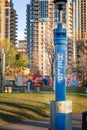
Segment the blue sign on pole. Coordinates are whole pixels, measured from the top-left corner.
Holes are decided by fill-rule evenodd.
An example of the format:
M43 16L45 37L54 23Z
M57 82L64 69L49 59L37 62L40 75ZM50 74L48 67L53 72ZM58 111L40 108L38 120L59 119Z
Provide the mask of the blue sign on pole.
M54 37L55 51L55 57L56 55L55 60L55 74L56 72L55 76L56 75L55 79L56 77L55 81L56 85L55 84L56 88L56 101L62 101L66 100L66 94L65 79L66 65L66 29L64 28L64 24L62 23L58 23L58 28L54 29Z

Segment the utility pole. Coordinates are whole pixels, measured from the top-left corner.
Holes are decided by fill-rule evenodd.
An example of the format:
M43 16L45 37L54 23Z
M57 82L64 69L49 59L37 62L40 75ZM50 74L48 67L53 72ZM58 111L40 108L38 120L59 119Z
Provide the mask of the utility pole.
M1 91L4 92L4 85L5 73L5 56L4 49L3 47L1 54L1 81L2 85L1 83L2 87L1 85Z

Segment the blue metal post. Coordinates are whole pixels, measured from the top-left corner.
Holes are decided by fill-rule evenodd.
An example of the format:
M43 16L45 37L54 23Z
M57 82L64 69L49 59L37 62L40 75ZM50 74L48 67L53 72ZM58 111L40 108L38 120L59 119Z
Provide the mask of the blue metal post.
M58 22L58 26L55 30L54 28L54 37L55 53L55 74L56 72L55 77L55 81L56 91L55 89L56 95L56 103L59 102L60 102L58 105L59 108L57 109L61 109L61 108L63 105L62 106L61 101L65 101L66 99L66 91L65 80L66 64L66 30L64 24L60 22L59 24ZM56 130L66 130L66 114L63 112L59 113L56 109Z
M56 101L65 101L66 99L66 94L65 79L66 64L66 30L63 23L58 23L58 28L54 29L54 37L55 51L55 57L56 55L55 60L55 65L56 79Z

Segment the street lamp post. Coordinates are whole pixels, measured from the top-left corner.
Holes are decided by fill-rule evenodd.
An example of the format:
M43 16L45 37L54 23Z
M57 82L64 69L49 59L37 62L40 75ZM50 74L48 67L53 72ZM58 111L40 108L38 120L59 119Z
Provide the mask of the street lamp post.
M1 64L2 62L1 67L2 79L1 83L2 81L2 90L0 91L4 92L4 84L5 72L5 57L4 48L2 49L1 58Z
M55 53L55 95L56 99L54 104L53 102L52 108L53 107L51 110L53 109L53 112L55 109L55 114L52 115L51 113L52 117L54 115L55 117L55 122L52 124L56 126L55 127L51 126L54 127L49 129L54 130L72 130L72 102L70 101L66 101L66 87L65 82L66 66L66 49L67 45L66 47L67 42L66 31L65 25L64 23L59 21L57 26L58 27L54 29L54 37ZM58 6L59 13L61 11L62 11L64 3L65 5L67 1L65 0L55 0L54 3L54 4ZM60 13L59 14L60 16Z

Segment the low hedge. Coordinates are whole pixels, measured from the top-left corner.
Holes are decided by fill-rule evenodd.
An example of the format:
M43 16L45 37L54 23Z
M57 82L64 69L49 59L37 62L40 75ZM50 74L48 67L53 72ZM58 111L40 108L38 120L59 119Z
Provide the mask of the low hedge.
M36 87L40 87L40 91L52 91L54 89L50 86L31 86L30 88L31 90L35 90Z
M73 93L85 93L85 91L86 87L66 87L66 92Z

